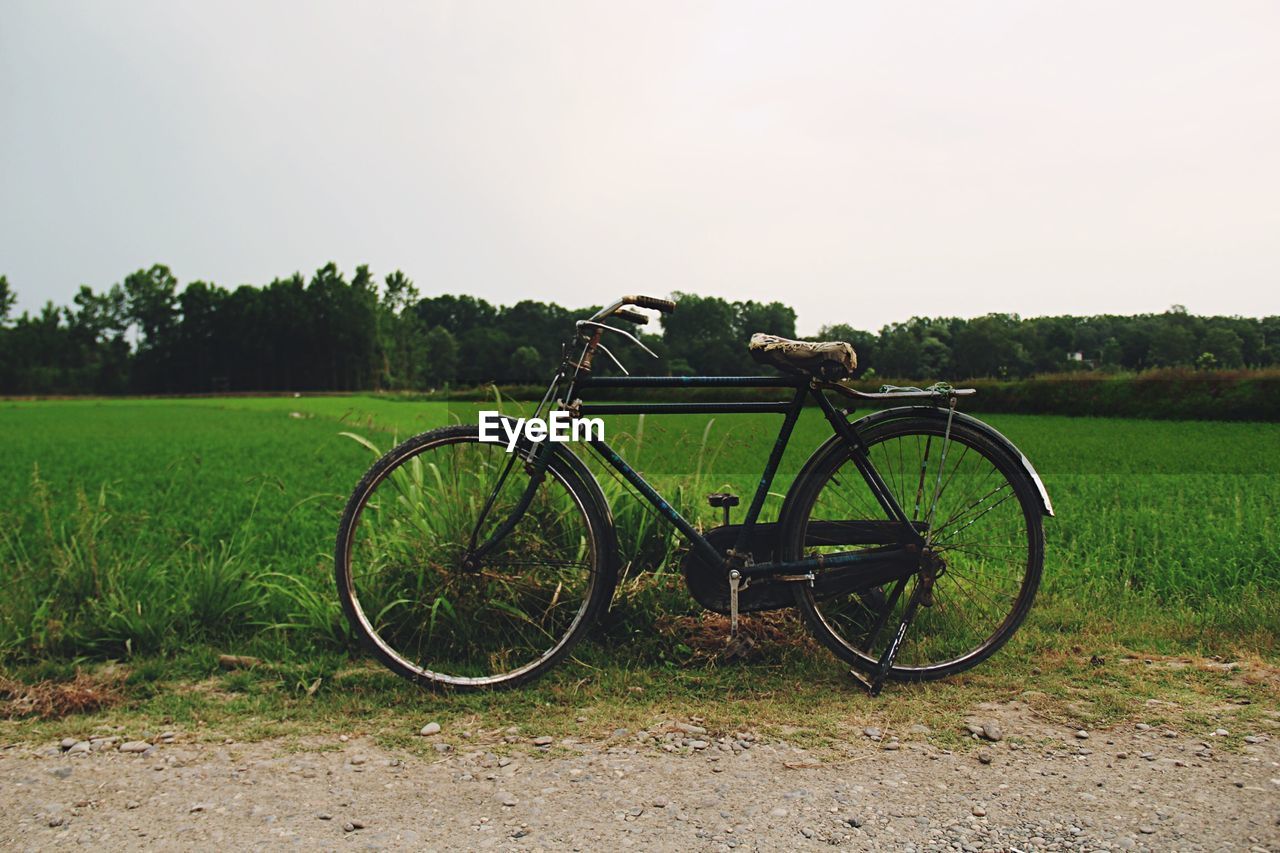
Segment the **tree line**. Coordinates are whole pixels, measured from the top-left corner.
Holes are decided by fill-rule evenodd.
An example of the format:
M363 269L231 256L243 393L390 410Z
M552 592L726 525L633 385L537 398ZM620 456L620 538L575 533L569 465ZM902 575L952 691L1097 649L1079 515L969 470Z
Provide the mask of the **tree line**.
M48 303L38 312L11 317L16 295L6 276L0 275L0 394L190 393L295 390L421 390L495 382L539 382L554 370L573 323L599 306L572 309L532 299L501 307L468 295L423 296L411 279L398 270L378 281L366 265L358 266L349 279L331 262L307 278L300 274L232 289L197 280L182 287L169 267L159 264L135 272L101 292L82 285L69 307ZM916 317L872 332L841 323L824 326L815 339L847 339L858 350L861 376L961 379L986 377L1017 378L1075 370L1136 371L1159 367L1238 368L1280 364L1280 318L1202 317L1175 306L1162 314L1039 317L993 314L971 319ZM643 326L640 338L663 359L657 363L622 342L614 350L634 372L732 374L760 372L749 357L745 344L755 330L794 338L796 312L781 302L736 302L693 294L675 294L681 309L663 318L660 332Z

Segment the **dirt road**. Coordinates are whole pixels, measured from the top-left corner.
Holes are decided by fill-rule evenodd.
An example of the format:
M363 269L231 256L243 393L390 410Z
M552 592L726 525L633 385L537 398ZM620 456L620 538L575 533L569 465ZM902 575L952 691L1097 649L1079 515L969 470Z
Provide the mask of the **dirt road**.
M535 730L477 733L469 739L449 730L424 738L426 755L392 751L359 738L210 744L178 730L133 742L125 731L113 742L14 745L0 752L0 844L9 849L54 849L78 844L103 849L161 849L298 845L310 849L412 849L597 850L624 847L667 850L814 849L835 845L854 850L1280 850L1280 721L1272 716L1251 732L1176 731L1130 724L1111 731L1075 732L1045 723L1014 703L977 711L968 747L949 751L935 744L937 733L867 731L838 758L819 758L785 742L755 740L750 733L706 732L688 721L665 721L642 732L617 731L605 740L538 744Z

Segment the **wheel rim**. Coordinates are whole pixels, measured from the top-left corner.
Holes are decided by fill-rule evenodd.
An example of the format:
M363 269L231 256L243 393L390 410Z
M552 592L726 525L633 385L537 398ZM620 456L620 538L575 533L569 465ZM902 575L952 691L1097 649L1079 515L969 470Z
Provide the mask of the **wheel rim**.
M943 566L933 585L933 607L919 607L896 658L894 670L922 675L930 671L954 668L990 652L1005 636L1007 624L1020 618L1028 588L1026 581L1035 564L1037 543L1028 509L1014 484L1016 476L1005 459L987 449L975 435L963 429L953 429L945 460L942 455L944 425L912 424L911 431L894 435L891 425L884 435L868 437L868 452L876 469L910 519L926 523L935 492L934 526L924 534ZM914 574L896 591L895 583L857 594L816 600L809 596L813 614L849 658L868 667L877 662L921 580ZM810 521L845 519L883 519L885 515L851 460L836 469L819 490L808 516ZM848 545L805 549L806 555L850 549Z
M598 543L581 495L552 465L520 522L477 567L466 566L463 559L487 499L500 482L495 501L480 525L477 541L483 543L507 518L531 480L520 460L513 461L502 447L462 435L408 450L360 492L347 541L345 584L355 616L375 649L412 677L429 682L480 687L518 678L558 655L585 617L597 580Z

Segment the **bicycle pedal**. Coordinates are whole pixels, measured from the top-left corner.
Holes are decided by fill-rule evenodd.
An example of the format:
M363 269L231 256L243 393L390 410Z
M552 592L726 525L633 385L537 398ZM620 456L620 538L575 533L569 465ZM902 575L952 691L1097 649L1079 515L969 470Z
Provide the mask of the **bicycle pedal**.
M720 654L722 659L726 661L745 661L751 659L757 652L757 641L746 632L741 632L727 638L723 649Z
M707 495L708 504L714 508L723 508L724 525L727 527L730 522L730 510L739 504L739 497L730 493L712 493Z
M856 670L850 669L849 674L854 681L867 692L869 696L876 697L880 694L883 684L882 680L876 679L869 679L861 673Z

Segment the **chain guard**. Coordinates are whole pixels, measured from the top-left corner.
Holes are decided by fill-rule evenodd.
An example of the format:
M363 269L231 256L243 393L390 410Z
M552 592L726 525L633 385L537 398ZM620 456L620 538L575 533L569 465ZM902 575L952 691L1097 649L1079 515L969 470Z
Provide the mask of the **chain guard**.
M722 564L713 566L705 560L698 551L690 549L682 558L681 569L688 589L695 600L708 610L725 615L730 614L730 603L728 569ZM748 586L740 590L738 597L739 614L778 609L794 606L794 595L786 582L753 580ZM776 523L756 524L749 547L754 563L772 562L780 529ZM704 532L704 537L720 552L725 552L735 544L742 525L717 526Z
M724 564L711 565L695 550L690 549L682 558L681 569L688 589L695 600L706 609L725 615L730 614L730 602L728 569ZM841 522L810 522L806 545L852 545L896 547L901 530L899 525L889 522ZM868 594L885 584L915 572L914 565L910 570L883 568L869 571L861 568L831 569L817 573L813 589L819 599L850 593ZM795 602L792 586L796 581L754 579L738 593L738 613L748 613L793 607ZM780 531L778 523L760 523L755 526L749 548L754 564L772 562L775 558ZM702 535L722 554L735 545L742 525L728 525L711 528Z

